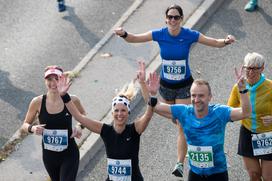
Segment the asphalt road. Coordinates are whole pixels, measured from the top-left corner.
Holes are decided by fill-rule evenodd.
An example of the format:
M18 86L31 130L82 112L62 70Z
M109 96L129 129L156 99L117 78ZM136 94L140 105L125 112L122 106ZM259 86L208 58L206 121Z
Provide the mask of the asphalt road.
M227 0L199 31L206 35L219 38L231 34L235 36L238 41L234 44L222 49L207 47L198 44L191 50L190 64L195 78L203 78L209 81L211 85L213 94L213 103L218 103L225 104L227 100L232 87L235 82L234 67L238 67L242 64L243 59L247 52L255 51L264 55L267 61L265 73L268 78L272 77L270 58L272 58L272 52L271 50L272 44L271 40L272 36L272 2L268 0L264 0L260 1L260 7L257 12L249 13L245 12L243 8L247 1ZM165 181L178 180L171 176L171 171L176 161L176 143L177 129L167 120L156 115L151 122L148 128L143 134L141 138L140 159L140 167L144 176L145 180L152 181L160 180ZM228 124L226 132L225 145L225 152L227 156L230 180L233 181L244 181L248 180L247 174L243 168L243 164L240 157L236 153L238 140L239 126L239 122ZM79 181L103 180L106 176L106 159L104 147L102 148L93 161L86 167L85 171L79 174ZM143 114L144 106L143 101L138 107L136 114Z
M32 98L45 92L43 77L43 71L45 66L54 64L60 65L66 70L72 70L88 52L109 30L119 19L122 15L134 1L130 0L122 1L124 0L66 0L67 11L63 13L58 13L56 0L50 0L46 1L38 0L33 1L29 0L22 1L18 0L6 1L0 0L0 51L1 49L0 59L0 147L8 140L21 125L28 107L28 105Z

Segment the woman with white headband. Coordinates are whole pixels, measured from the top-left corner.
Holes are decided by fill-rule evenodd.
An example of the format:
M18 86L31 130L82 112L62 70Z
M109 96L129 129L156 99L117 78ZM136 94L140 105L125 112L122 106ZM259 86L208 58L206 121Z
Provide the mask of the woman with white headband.
M79 150L74 138L80 138L82 133L81 132L82 127L79 125L72 129L72 117L70 112L68 111L63 102L57 88L58 77L64 74L62 68L55 66L48 66L45 70L44 77L47 90L46 94L35 97L31 102L22 127L22 131L42 136L42 152L44 165L52 181L75 181L77 174L79 162ZM75 107L82 115L86 113L79 100L76 96L71 96L72 102L74 103ZM37 116L39 120L39 124L34 124Z
M134 94L134 83L132 83L128 86L127 90L115 97L112 102L112 106L113 124L111 125L105 124L99 121L93 120L82 115L76 108L70 98L69 94L66 93L70 86L69 82L65 77L61 77L59 83L58 88L61 95L62 95L63 101L68 109L72 114L80 123L91 131L96 133L100 135L104 143L106 148L107 162L107 177L106 181L142 181L144 180L139 167L139 160L138 156L140 144L140 137L148 125L152 117L153 113L153 108L156 104L156 99L150 101L146 109L145 113L131 124L127 124L130 111L130 102Z

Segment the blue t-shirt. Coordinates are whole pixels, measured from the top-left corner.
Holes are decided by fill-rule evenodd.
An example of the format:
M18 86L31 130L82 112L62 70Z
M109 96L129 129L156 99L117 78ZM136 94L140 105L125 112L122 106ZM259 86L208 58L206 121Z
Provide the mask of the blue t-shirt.
M194 109L192 105L180 105L171 105L171 110L173 118L178 119L183 128L188 145L190 145L198 147L203 146L208 146L212 147L213 157L213 162L214 166L209 168L200 168L192 165L191 160L189 161L191 170L195 173L201 175L208 175L225 172L227 170L226 159L224 152L224 142L225 130L227 122L231 121L230 116L232 108L228 106L216 104L214 105L209 105L209 110L208 115L203 118L199 119L195 117Z
M161 78L169 83L176 84L181 82L187 79L191 76L189 65L189 54L190 48L193 43L197 42L200 34L199 32L187 28L181 27L180 35L174 36L170 35L167 27L151 31L153 40L158 42L160 49L160 53L163 63L169 61L174 60L178 60L178 62L172 62L165 66L162 66L161 73ZM181 74L181 77L176 75ZM181 63L179 66L179 61Z

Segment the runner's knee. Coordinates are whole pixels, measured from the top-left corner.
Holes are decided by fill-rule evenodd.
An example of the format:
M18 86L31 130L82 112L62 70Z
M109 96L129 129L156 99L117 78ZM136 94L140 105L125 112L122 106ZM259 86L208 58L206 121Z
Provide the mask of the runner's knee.
M248 174L249 174L251 180L256 181L254 180L259 181L261 178L261 173L259 171L255 170L248 170Z

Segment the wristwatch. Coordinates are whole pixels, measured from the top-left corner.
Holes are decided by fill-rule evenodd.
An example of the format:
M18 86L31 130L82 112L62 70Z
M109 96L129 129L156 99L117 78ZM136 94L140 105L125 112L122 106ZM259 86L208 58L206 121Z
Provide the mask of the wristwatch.
M148 105L150 105L151 107L155 107L157 103L157 97L150 96L152 97L149 98Z
M240 94L244 94L248 92L248 89L243 89L245 90L240 90L239 92Z

